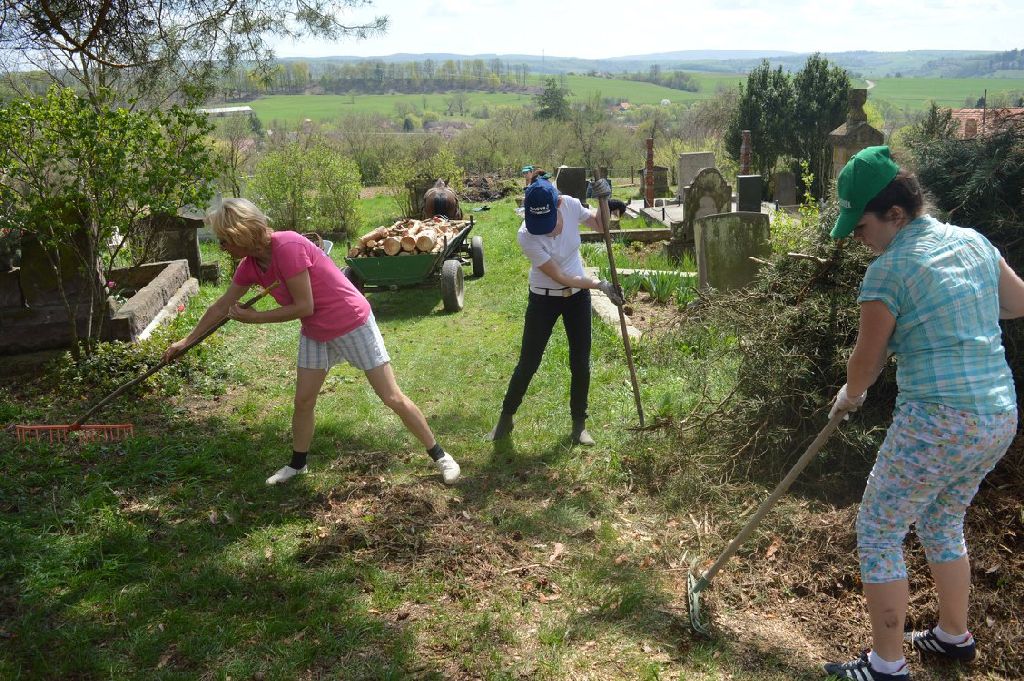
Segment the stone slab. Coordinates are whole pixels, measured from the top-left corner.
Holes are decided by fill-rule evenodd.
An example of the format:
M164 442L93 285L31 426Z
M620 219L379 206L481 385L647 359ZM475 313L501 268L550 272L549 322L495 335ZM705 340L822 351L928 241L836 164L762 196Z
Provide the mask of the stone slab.
M736 202L738 211L743 212L761 212L762 175L737 175L737 198Z
M614 241L651 243L671 239L671 228L665 228L637 229L630 229L626 230L618 229L613 229L608 232ZM603 233L587 231L581 233L581 241L586 242L603 242L604 238Z
M690 152L680 154L677 160L677 197L681 202L684 197L684 188L689 185L696 176L698 172L704 168L712 168L716 167L714 152Z
M769 216L759 212L735 212L704 216L694 223L699 283L700 288L710 287L720 290L742 288L753 280L760 265L750 257L765 258L771 254Z

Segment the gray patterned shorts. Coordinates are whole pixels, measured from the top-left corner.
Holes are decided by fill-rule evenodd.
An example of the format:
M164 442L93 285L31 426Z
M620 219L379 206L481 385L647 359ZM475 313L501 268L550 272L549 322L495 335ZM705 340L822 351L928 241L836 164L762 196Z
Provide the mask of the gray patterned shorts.
M383 338L372 314L364 324L343 335L326 342L313 340L300 333L300 338L297 363L299 368L312 369L329 369L336 364L346 361L355 368L365 371L378 367L390 361L390 357L385 347Z

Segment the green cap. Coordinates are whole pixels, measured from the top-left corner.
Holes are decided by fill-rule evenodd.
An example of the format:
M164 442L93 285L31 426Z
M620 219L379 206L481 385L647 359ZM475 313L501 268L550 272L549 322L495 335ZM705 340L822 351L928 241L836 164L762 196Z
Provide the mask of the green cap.
M899 168L890 155L889 146L875 146L865 148L853 156L840 173L837 183L837 191L840 208L840 213L830 234L834 238L843 238L850 235L863 215L865 206L883 190L897 175Z
M526 165L522 167L521 172L522 174L526 174L533 171L536 168L532 165Z

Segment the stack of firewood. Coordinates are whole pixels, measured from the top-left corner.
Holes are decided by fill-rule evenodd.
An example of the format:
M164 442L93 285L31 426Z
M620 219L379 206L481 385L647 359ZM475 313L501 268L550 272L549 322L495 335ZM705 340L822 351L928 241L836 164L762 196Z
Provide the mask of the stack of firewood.
M405 219L397 221L390 227L381 226L360 237L358 245L351 248L348 257L377 257L437 253L468 224L468 221L453 221L438 215L427 220Z

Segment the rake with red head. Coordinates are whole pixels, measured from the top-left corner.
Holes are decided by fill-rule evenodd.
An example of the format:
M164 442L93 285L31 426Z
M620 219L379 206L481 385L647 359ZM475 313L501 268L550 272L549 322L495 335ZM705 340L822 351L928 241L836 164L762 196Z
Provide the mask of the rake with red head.
M94 405L73 423L54 425L15 425L15 431L19 442L44 441L52 443L65 442L73 438L80 442L113 441L120 441L134 435L133 424L88 424L84 422L106 405L133 387L139 384L200 343L230 320L226 315L200 336L183 348L179 354L170 359L164 359L140 376L121 386ZM241 307L250 307L277 286L279 282L274 282L254 296L242 303Z

